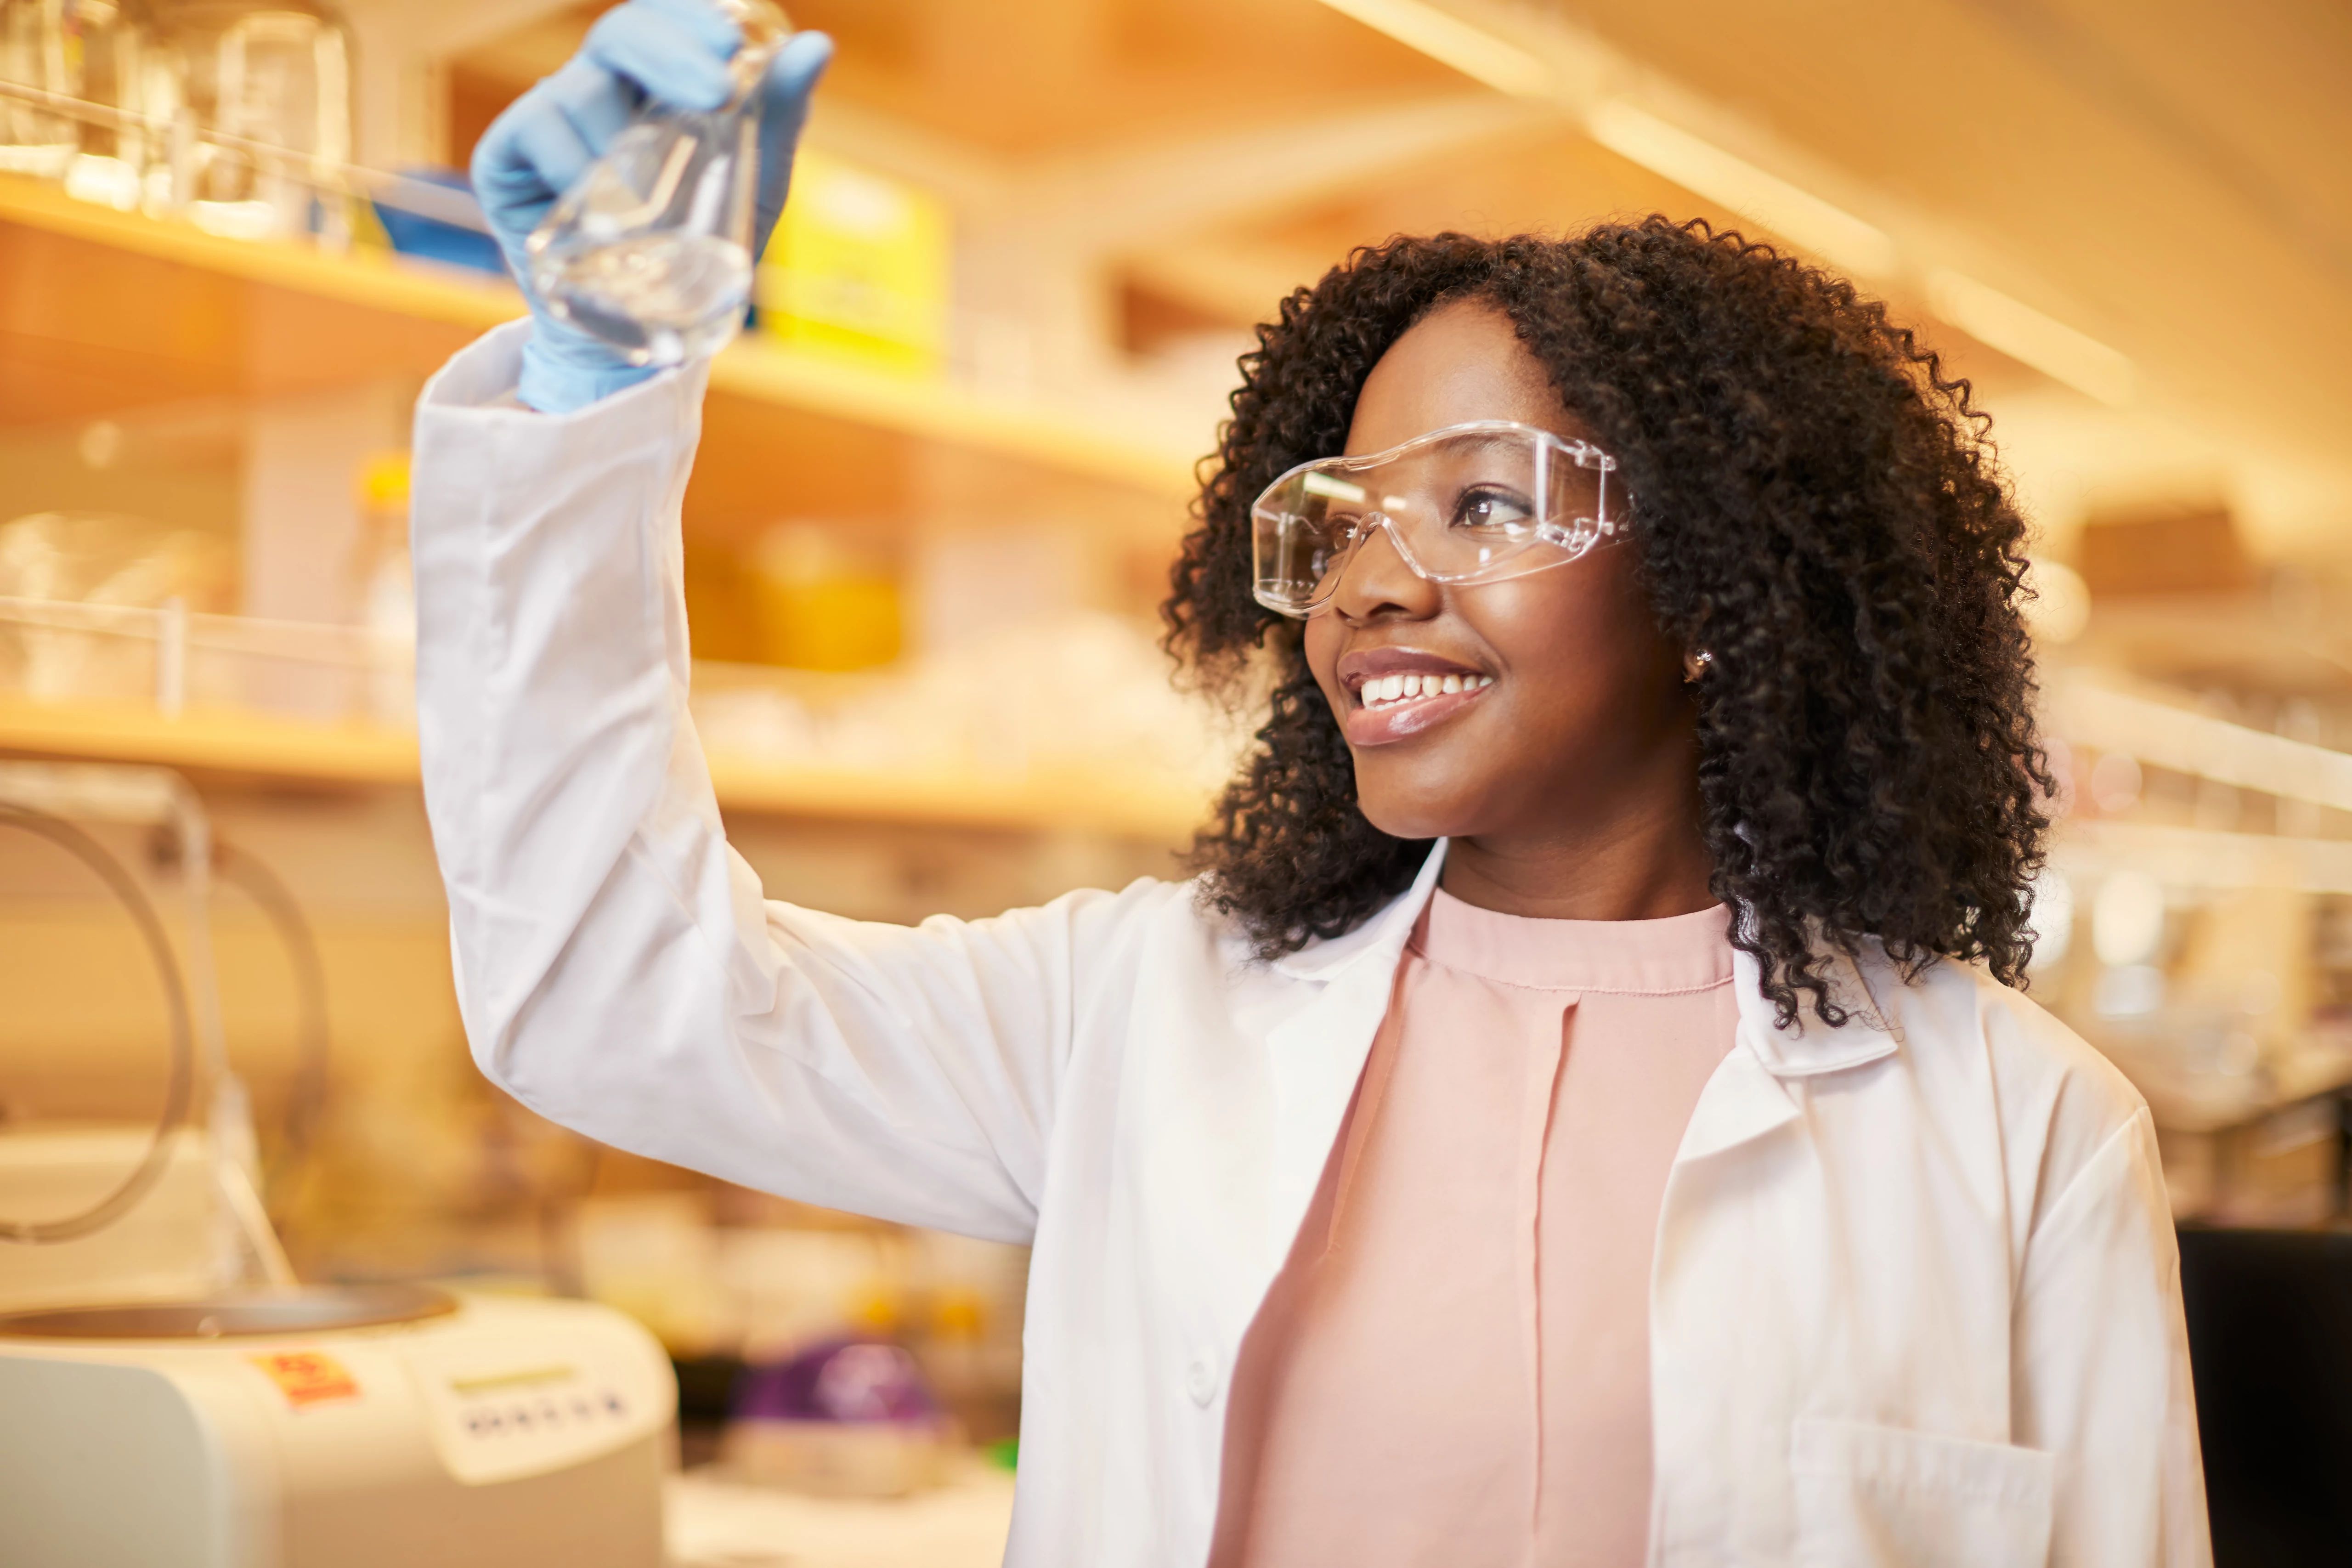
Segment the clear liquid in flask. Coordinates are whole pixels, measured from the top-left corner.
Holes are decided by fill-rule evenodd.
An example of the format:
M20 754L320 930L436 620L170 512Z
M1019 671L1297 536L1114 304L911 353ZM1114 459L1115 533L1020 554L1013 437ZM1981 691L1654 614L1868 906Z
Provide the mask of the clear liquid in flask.
M730 66L737 89L725 107L707 112L654 110L614 139L604 156L554 205L527 242L531 285L556 316L614 346L634 364L671 364L715 353L739 331L751 299L753 258L751 248L758 155L759 84L789 30L782 13L765 0L725 0L724 6L743 28L744 40Z
M581 249L534 268L542 296L563 319L621 349L635 363L670 364L707 355L725 345L738 331L751 296L752 265L748 247L722 236L653 231Z

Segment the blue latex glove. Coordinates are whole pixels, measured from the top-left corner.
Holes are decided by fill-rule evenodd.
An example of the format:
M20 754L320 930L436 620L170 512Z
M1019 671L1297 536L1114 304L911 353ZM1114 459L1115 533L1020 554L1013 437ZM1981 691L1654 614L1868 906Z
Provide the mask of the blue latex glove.
M578 55L521 95L486 131L472 159L472 185L509 268L530 303L535 324L523 355L518 396L529 406L546 412L567 413L655 374L655 367L631 366L612 346L556 319L530 285L525 242L552 205L633 121L646 97L688 111L717 109L731 91L726 64L740 42L737 26L707 0L629 0L597 19ZM785 200L793 149L805 119L810 92L832 56L832 41L820 32L795 34L776 55L761 89L760 163L753 234L754 257L763 251Z

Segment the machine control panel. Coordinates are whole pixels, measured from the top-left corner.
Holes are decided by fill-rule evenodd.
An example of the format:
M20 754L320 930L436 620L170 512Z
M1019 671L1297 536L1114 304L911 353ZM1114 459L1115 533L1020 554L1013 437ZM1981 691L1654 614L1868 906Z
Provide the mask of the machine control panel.
M567 1431L580 1432L625 1424L629 1414L626 1400L617 1389L586 1380L577 1367L556 1365L488 1376L450 1379L449 1386L461 1404L463 1430L469 1438L488 1441L509 1436L520 1441Z
M404 1356L431 1419L436 1448L455 1478L470 1485L499 1481L562 1468L616 1449L668 1423L675 1400L667 1363L654 1362L635 1345L599 1337L540 1333L525 1341L478 1336L462 1344L418 1342L406 1347Z

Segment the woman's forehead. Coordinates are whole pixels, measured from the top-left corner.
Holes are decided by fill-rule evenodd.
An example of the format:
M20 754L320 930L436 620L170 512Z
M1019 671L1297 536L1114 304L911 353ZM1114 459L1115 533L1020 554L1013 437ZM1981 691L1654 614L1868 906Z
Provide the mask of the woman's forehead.
M1475 421L1507 420L1548 429L1571 440L1590 434L1562 404L1541 366L1517 337L1510 319L1496 308L1473 300L1442 305L1399 337L1374 367L1359 395L1345 452L1352 456L1382 450L1439 427Z

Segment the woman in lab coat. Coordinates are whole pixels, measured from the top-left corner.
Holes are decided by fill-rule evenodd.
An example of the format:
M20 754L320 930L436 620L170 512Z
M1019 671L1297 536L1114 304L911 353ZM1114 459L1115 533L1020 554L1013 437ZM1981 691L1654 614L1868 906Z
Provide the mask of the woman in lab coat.
M2020 993L2050 780L2033 743L2020 523L1959 385L1850 286L1735 238L1656 220L1554 240L1404 239L1351 258L1262 327L1167 608L1174 648L1213 685L1272 673L1265 722L1184 884L1147 880L984 921L870 925L770 900L726 841L688 711L677 509L697 442L701 371L635 372L540 311L457 355L419 405L415 533L424 769L468 1036L483 1070L535 1110L610 1143L813 1203L1032 1246L1020 1482L1009 1561L1034 1565L1474 1563L2189 1565L2209 1556L2173 1242L2147 1111L2105 1062ZM630 0L484 138L476 183L509 252L646 95L701 106L723 94L732 29L696 0ZM772 221L823 39L803 36L769 75L761 235Z

